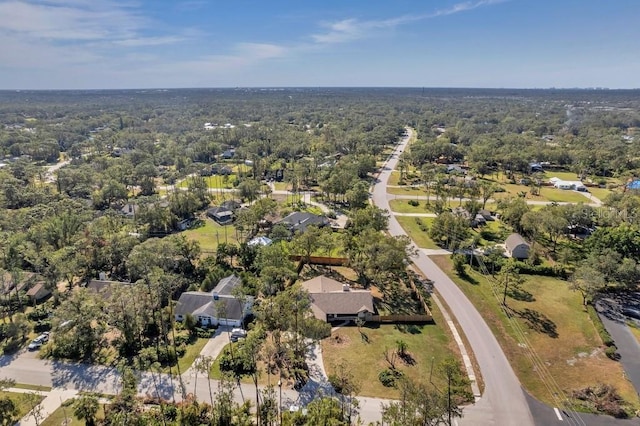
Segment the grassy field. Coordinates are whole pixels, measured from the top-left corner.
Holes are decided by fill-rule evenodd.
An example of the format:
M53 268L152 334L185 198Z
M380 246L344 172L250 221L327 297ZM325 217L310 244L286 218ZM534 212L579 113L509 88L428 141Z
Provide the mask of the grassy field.
M31 390L40 391L50 391L52 388L48 386L37 385L23 384L20 383L16 383L11 387L15 388Z
M589 187L589 192L595 197L603 201L611 194L615 192L614 191L604 188Z
M624 379L622 365L606 357L603 352L602 343L589 317L582 307L580 294L569 290L566 282L554 278L538 276L524 276L527 280L515 297L507 297L507 304L511 313L525 332L529 343L562 390L569 392L599 383L607 383L615 386L626 401L630 402L636 410L640 406L638 396L630 382ZM544 402L554 404L553 399L544 383L540 379L512 328L491 289L491 285L484 276L469 270L469 278L463 280L453 272L449 256L432 256L433 260L456 282L478 310L496 336L524 387L534 396Z
M573 172L551 171L546 171L543 175L544 179L548 180L554 177L556 177L562 180L567 181L575 181L579 180L579 176L575 173Z
M0 391L0 399L8 397L12 400L18 409L18 413L15 417L16 420L18 420L26 415L31 410L32 406L29 401L30 395L25 393L17 393L4 391ZM45 397L39 397L41 401Z
M395 195L410 195L414 196L417 195L426 196L424 189L414 189L410 187L387 187L387 193Z
M192 228L183 232L186 237L199 243L202 250L205 251L215 251L219 243L226 242L230 244L237 244L238 242L235 228L233 225L221 226L211 219L207 218L203 218L201 226Z
M399 217L396 218L405 231L410 237L420 248L435 249L439 248L429 237L427 232L421 231L416 219L420 219L428 227L433 220L433 218Z
M58 426L63 425L65 418L69 421L66 426L84 426L85 422L79 419L73 415L73 406L72 405L65 407L60 407L56 410L46 419L41 423L41 426ZM95 418L100 419L104 419L104 409L101 403Z
M333 332L331 337L321 342L324 363L327 373L331 374L340 363L344 363L361 387L359 394L363 396L394 398L399 397L397 389L384 387L378 378L378 373L388 367L383 354L386 348L395 350L397 340L404 341L411 356L415 361L414 365L408 365L400 361L397 366L409 377L419 380L428 381L432 364L434 367L432 380L440 388L446 388L443 377L437 373L437 365L449 356L458 356L457 349L449 336L444 322L439 311L434 308L433 313L435 324L423 325L397 326L393 325L367 326L362 328L362 337L356 326L343 327Z
M237 175L232 174L227 176L217 175L204 177L204 179L207 184L208 188L234 189L234 184L237 180ZM177 186L180 188L184 188L188 187L188 179L180 182Z
M575 191L567 190L563 190L555 188L548 187L544 187L540 189L541 195L545 198L550 201L560 202L583 203L590 203L588 192L583 194Z
M389 201L390 208L393 212L402 213L432 213L431 209L428 209L429 206L427 205L426 200L420 200L418 206L411 206L409 203L410 200L402 199L395 199ZM433 203L433 200L430 201Z

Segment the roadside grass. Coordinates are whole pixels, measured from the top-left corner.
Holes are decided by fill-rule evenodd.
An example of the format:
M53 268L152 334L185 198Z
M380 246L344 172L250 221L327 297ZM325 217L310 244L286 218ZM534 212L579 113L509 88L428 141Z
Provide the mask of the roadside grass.
M399 195L426 196L426 192L422 188L418 189L415 189L409 186L405 187L386 187L387 193L394 195Z
M222 226L218 224L210 218L203 218L200 226L194 227L182 232L188 239L199 242L202 251L215 251L219 243L226 242L230 244L238 244L235 226L231 225Z
M634 336L640 345L640 328L638 324L634 321L627 321L628 328Z
M73 415L74 410L72 405L64 407L61 406L48 416L40 425L43 426L57 426L64 425L65 419L69 421L71 422L65 424L68 426L84 426L85 424L84 420L79 419ZM99 404L99 408L96 414L96 418L98 421L98 425L104 418L104 408L102 404Z
M396 170L393 170L390 175L388 182L388 185L392 185L393 186L398 185L399 180L400 176L400 172Z
M340 328L332 333L331 337L323 340L321 344L325 369L329 375L336 371L336 367L342 362L360 385L359 395L372 397L399 398L398 389L383 386L378 377L379 372L389 367L383 354L387 348L394 352L400 339L407 344L407 350L414 361L414 365L409 365L399 360L396 367L408 377L428 383L433 365L432 383L439 389L447 389L445 380L438 370L438 365L447 358L453 356L459 359L456 346L448 335L440 312L435 307L432 311L435 324L419 325L374 325L362 327L360 331L354 326Z
M433 218L424 218L395 216L402 227L409 236L416 244L419 248L436 249L440 248L435 243L428 235L427 231L422 231L416 219L420 219L428 228L433 221Z
M529 343L558 385L566 393L600 383L610 384L616 387L621 396L636 409L640 408L640 400L631 383L625 379L621 365L605 356L603 346L594 326L582 305L581 296L576 292L570 291L566 282L550 277L524 275L527 281L517 294L518 300L509 296L506 301L510 311L525 332ZM524 351L501 306L501 301L494 296L491 285L485 276L467 268L468 278L460 278L452 271L452 263L449 256L432 256L432 258L462 290L478 310L494 333L524 387L535 397L544 402L553 405L555 401Z
M4 391L0 391L0 399L8 397L13 401L17 408L18 412L14 419L18 420L28 414L31 410L32 406L30 400L29 401L30 395L27 393L21 393ZM39 404L45 397L39 397Z
M289 184L285 182L274 182L274 186L275 190L281 191L288 190Z
M578 192L569 190L563 190L555 188L548 187L544 187L540 189L540 194L550 201L559 202L582 203L587 204L590 202L588 193L584 193L584 195Z
M578 175L577 174L573 172L553 171L549 170L549 171L544 172L543 177L546 181L554 177L556 177L562 180L567 181L576 181L580 180Z
M408 203L412 200L402 199L395 199L389 201L390 207L393 212L402 213L432 213L431 207L426 200L418 200L419 206L413 206ZM432 198L431 203L435 202Z
M40 385L35 385L19 383L15 383L12 387L14 388L30 390L39 391L49 391L53 388L52 387Z

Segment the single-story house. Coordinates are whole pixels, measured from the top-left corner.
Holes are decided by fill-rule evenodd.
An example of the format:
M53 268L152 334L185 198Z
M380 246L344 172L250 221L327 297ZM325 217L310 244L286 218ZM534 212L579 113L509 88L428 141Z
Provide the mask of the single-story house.
M375 311L373 303L373 296L369 290L352 289L348 284L339 282L325 276L319 276L302 283L302 287L309 292L311 300L311 309L315 317L326 322L354 320L358 318L365 320L370 320Z
M29 289L26 294L30 299L31 301L36 303L50 296L52 292L47 288L43 282L39 282Z
M529 164L531 173L536 172L544 172L544 169L541 163L534 162Z
M175 308L175 317L177 321L183 321L188 314L192 315L202 325L219 325L226 326L241 327L245 319L251 312L253 304L253 297L247 296L244 301L232 295L233 289L241 285L241 281L239 277L232 275L222 279L214 289L210 292L191 291L182 293Z
M226 159L232 159L235 155L235 149L227 149L221 154L221 158Z
M588 190L584 184L580 181L567 181L560 179L556 177L553 177L548 181L556 188L564 190L574 190L582 192L588 192Z
M13 291L23 291L31 284L36 280L36 276L34 273L25 271L20 271L19 276L15 277L8 271L4 271L0 277L0 294L7 294ZM17 282L18 283L14 282L14 278L17 278Z
M526 259L529 257L530 245L525 241L521 235L517 233L512 233L505 241L505 246L506 254L510 257L520 260Z
M471 226L475 228L481 226L485 226L486 224L486 220L483 215L482 215L478 213L474 218L471 223Z
M289 228L294 233L299 232L304 233L308 226L313 225L320 227L328 226L330 223L327 217L321 216L306 212L293 212L278 222L283 224Z
M626 185L626 189L633 190L637 191L640 190L640 180L638 179L634 179L636 180L633 180Z
M226 225L232 223L234 218L234 213L229 209L225 207L220 206L214 207L208 209L206 215L221 225Z
M260 236L252 239L246 244L249 246L267 246L271 245L273 241L269 238L264 236Z

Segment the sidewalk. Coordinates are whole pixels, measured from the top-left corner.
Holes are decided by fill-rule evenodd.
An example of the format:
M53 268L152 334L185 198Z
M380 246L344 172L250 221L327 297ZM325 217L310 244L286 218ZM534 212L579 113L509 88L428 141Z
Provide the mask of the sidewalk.
M201 358L210 357L216 359L220 354L226 345L230 343L229 337L230 327L218 327L213 337L210 338L194 361L194 362L182 375L183 379L188 383L197 375L193 365ZM197 373L198 375L202 376L202 373Z
M46 396L39 405L41 408L39 414L38 423L31 412L24 416L15 426L35 426L47 418L63 404L66 401L77 396L78 392L75 390L70 390L62 388L54 388L50 391L39 391L17 388L10 388L5 391L20 393L34 393L41 396Z

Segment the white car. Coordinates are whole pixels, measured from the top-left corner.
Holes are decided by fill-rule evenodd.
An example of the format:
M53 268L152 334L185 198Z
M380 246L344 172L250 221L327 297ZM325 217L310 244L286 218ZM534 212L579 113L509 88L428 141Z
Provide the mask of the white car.
M30 350L34 350L38 349L44 344L48 342L49 338L49 332L44 332L36 338L28 345L28 349Z

